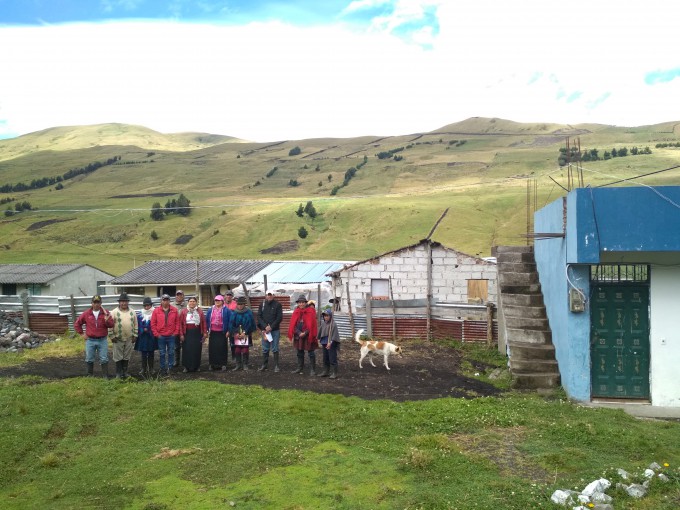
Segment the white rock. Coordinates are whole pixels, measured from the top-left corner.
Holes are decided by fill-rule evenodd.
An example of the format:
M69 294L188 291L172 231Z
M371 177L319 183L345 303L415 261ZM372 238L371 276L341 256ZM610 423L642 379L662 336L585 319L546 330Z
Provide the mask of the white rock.
M658 463L654 462L652 462L648 467L648 468L653 470L657 470L661 469L661 467Z
M644 474L645 477L649 479L653 477L655 473L652 469L645 469Z
M572 495L572 491L564 490L555 490L551 497L551 501L557 504L561 505L566 506L568 502L573 501Z
M659 473L661 474L658 474L658 478L662 481L664 482L668 482L669 480L668 476L663 473Z
M630 474L628 472L621 468L617 468L617 473L622 479L627 480L630 478Z
M586 496L587 495L580 494L577 498L579 503L584 504L586 504L590 502L590 497Z
M589 483L586 487L581 493L582 494L590 497L595 492L604 492L611 486L611 482L606 479L602 478Z
M638 484L632 484L625 489L628 494L632 497L639 498L643 498L646 493L646 488Z
M604 493L600 492L595 492L591 497L591 501L594 503L603 503L605 504L610 503L614 500L613 499L612 497Z

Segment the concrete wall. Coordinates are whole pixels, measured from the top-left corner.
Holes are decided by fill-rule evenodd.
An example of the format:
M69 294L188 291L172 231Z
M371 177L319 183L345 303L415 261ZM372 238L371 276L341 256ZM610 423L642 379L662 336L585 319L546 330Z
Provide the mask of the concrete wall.
M371 293L371 279L392 279L392 292L395 300L427 299L427 245L422 244L417 246L387 255L378 259L359 264L341 272L340 278L336 280L336 294L342 296L341 310L348 311L346 285L348 281L353 310L357 309L356 303L363 305L366 295ZM497 292L497 276L496 265L437 245L432 250L432 292L434 301L462 303L467 302L467 281L471 279L488 279L488 301L496 302Z
M680 359L680 316L678 302L678 289L680 289L680 267L658 266L652 266L650 272L651 279L650 294L650 306L651 310L650 325L650 385L652 405L680 407L680 386L677 379L678 367Z
M97 281L102 281L108 284L114 277L114 276L99 270L93 267L86 265L59 277L50 282L49 295L60 295L67 296L72 294L75 296L91 296L98 293L97 285Z
M581 313L569 312L569 284L567 278L567 271L573 285L583 290L587 297L589 293L589 265L567 265L568 253L567 239L575 234L573 223L567 226L567 238L536 239L534 246L535 257L548 318L550 325L563 387L570 397L579 400L590 400L590 315L588 309ZM535 231L543 233L560 233L563 229L563 200L559 199L546 206L535 214Z

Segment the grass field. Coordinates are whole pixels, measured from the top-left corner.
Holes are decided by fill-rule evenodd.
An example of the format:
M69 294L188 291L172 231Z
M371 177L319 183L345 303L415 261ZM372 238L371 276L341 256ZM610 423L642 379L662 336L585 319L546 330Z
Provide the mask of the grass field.
M270 258L260 251L287 240L299 240L299 250L274 256L278 259L314 259L357 260L396 249L424 238L447 207L450 211L435 233L434 240L469 254L489 255L494 244L526 244L528 187L530 212L564 195L568 169L558 167L557 156L567 137L580 140L582 149L598 148L600 155L616 147L650 146L654 153L583 164L584 184L594 186L676 166L680 161L680 148L655 149L655 143L680 140L673 123L632 128L595 125L565 126L546 124L520 124L500 119L474 118L433 132L394 137L364 137L349 139L320 139L255 143L201 134L163 135L138 126L112 125L59 128L0 142L0 184L30 183L32 179L57 176L93 162L120 156L119 164L105 167L63 182L64 189L52 187L0 195L15 200L3 206L13 208L15 202L28 201L36 210L0 218L0 252L3 262L86 262L118 275L147 260L170 258ZM183 192L196 208L188 218L171 215L159 223L149 219L150 206L178 197ZM641 183L657 186L678 184L679 168L644 178ZM314 220L295 216L297 205L312 201L319 215ZM331 196L332 188L342 185L348 169L359 166L354 177ZM379 153L397 150L401 160L377 158ZM181 235L194 236L187 244L174 244ZM297 236L301 225L310 233L304 240ZM299 156L288 155L294 146L301 149ZM138 196L155 193L170 193L165 197ZM36 222L52 222L36 229ZM153 230L159 239L150 239Z
M554 489L582 487L603 475L613 480L616 467L639 476L650 462L667 463L668 484L654 479L648 497L636 501L619 490L610 489L617 509L675 509L680 502L680 423L636 420L621 411L585 408L569 403L559 392L546 396L510 392L501 397L469 399L439 399L415 402L367 401L335 395L295 391L274 391L255 386L236 386L203 381L126 383L82 378L53 381L27 377L0 380L0 507L4 509L176 509L240 508L245 509L395 509L518 509L554 507L549 499ZM455 343L467 360L498 361L496 352ZM79 340L63 340L65 345L83 346Z

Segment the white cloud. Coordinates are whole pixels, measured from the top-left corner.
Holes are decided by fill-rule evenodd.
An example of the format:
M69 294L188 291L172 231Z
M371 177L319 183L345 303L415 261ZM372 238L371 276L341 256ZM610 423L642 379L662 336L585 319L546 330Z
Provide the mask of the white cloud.
M402 0L390 4L377 0L352 2L345 12L357 12L378 6L393 9L372 23L373 30L363 33L344 23L302 28L276 22L229 26L159 22L125 22L34 27L0 27L0 47L13 49L0 54L0 132L18 134L58 125L121 122L141 124L163 132L206 131L265 141L326 136L390 135L430 130L472 116L496 116L518 121L595 122L634 125L677 119L676 100L680 91L680 80L645 85L645 74L653 70L678 68L672 16L640 17L637 12L665 12L658 0L632 4L574 1L568 4L531 0L518 3L463 0L457 2Z

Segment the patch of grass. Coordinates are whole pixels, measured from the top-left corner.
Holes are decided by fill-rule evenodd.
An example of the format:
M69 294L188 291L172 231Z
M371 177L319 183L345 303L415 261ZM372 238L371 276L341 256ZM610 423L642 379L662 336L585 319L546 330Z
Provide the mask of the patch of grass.
M84 342L82 337L70 334L66 334L61 336L59 341L48 342L35 349L25 349L21 352L11 352L3 353L0 357L0 367L17 366L29 361L38 360L54 357L69 357L79 355L84 353Z

